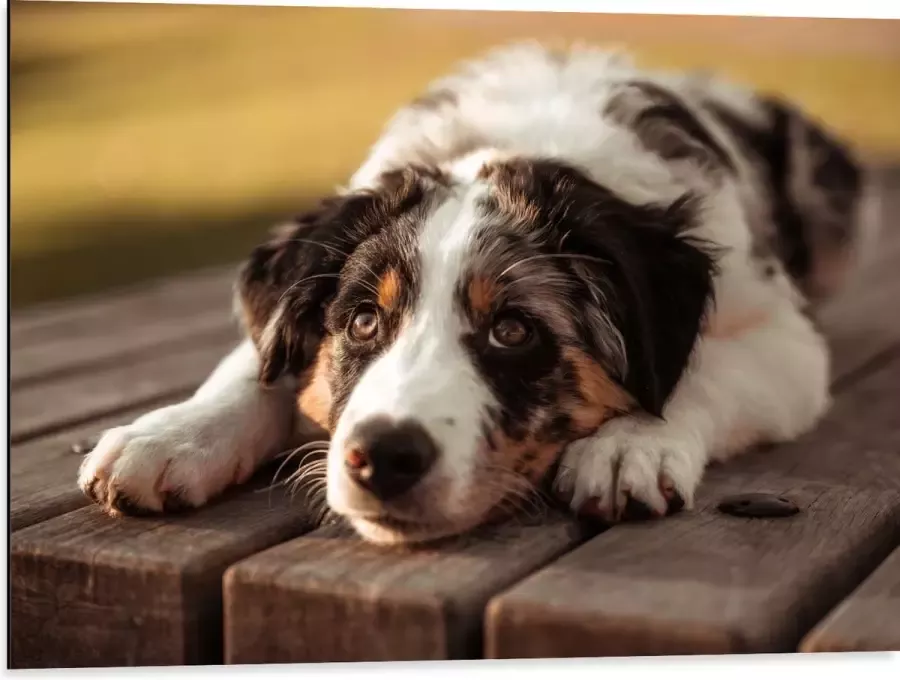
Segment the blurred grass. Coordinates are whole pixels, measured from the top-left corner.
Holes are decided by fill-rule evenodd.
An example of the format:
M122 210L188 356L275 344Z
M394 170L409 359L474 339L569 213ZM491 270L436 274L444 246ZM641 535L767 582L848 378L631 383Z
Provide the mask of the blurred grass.
M712 67L746 83L788 93L871 154L900 155L900 22L409 11L394 10L12 2L11 6L10 103L11 145L11 294L13 306L100 290L141 279L239 258L260 238L273 220L297 211L348 178L393 110L458 60L513 39L626 43L645 65L678 68Z

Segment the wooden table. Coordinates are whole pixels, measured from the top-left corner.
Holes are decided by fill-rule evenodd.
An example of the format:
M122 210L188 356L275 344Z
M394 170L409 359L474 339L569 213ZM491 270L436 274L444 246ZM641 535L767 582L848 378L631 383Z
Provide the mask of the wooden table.
M80 459L70 445L191 392L239 337L229 316L231 269L208 272L74 305L61 305L13 317L11 324L11 665L18 668L173 664L536 657L841 650L900 650L900 223L900 171L883 172L885 229L874 259L821 319L835 351L835 404L820 428L796 443L748 455L708 473L695 510L663 521L622 525L601 533L561 516L491 528L438 549L392 550L365 545L340 527L315 527L301 506L280 491L258 486L236 490L209 507L175 518L109 518L89 504L74 483ZM789 496L802 510L790 519L742 519L717 512L718 499L736 491L765 491Z

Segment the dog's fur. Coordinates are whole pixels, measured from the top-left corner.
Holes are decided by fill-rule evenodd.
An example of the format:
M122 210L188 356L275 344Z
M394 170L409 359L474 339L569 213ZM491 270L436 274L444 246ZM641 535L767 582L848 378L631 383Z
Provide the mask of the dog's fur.
M553 52L531 44L499 50L442 80L396 115L346 189L301 217L254 251L238 277L236 300L249 339L227 358L192 398L107 432L81 468L80 484L111 512L133 509L161 511L173 502L196 507L247 477L265 460L296 444L296 408L330 435L327 463L327 502L367 539L384 543L418 541L469 530L520 498L559 464L554 486L576 510L589 510L612 522L641 511L657 516L691 504L705 466L758 443L788 440L812 428L828 406L829 358L825 342L807 316L809 307L836 292L854 260L863 226L867 182L857 162L821 126L782 101L728 86L708 77L643 73L622 56L592 49ZM422 469L398 487L391 478L375 493L351 474L348 461L378 444L417 451Z

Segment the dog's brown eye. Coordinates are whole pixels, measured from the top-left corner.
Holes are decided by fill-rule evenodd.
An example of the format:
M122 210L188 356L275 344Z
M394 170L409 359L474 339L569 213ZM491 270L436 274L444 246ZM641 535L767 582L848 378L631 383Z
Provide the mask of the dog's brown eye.
M378 330L378 315L374 310L368 307L362 307L354 315L350 324L349 331L352 338L357 341L362 342L370 340L374 338Z
M524 320L517 316L511 315L504 315L496 319L490 333L489 340L490 344L496 347L503 348L511 348L520 347L526 344L532 338L532 331L528 324Z

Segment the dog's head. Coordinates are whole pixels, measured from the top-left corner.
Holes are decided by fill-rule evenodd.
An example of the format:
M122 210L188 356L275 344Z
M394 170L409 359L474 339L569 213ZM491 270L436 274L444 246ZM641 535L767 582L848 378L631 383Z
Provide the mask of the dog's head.
M331 509L346 517L364 537L377 542L419 541L467 531L514 502L545 476L567 443L594 432L606 419L635 408L658 416L686 366L712 291L712 259L684 233L697 216L690 196L668 205L632 205L573 168L553 162L515 159L486 165L467 182L440 173L412 168L383 176L376 188L331 198L273 241L256 249L244 268L237 288L245 321L262 359L261 380L269 383L288 373L306 385L318 380L325 427L332 435L328 456L327 497Z

